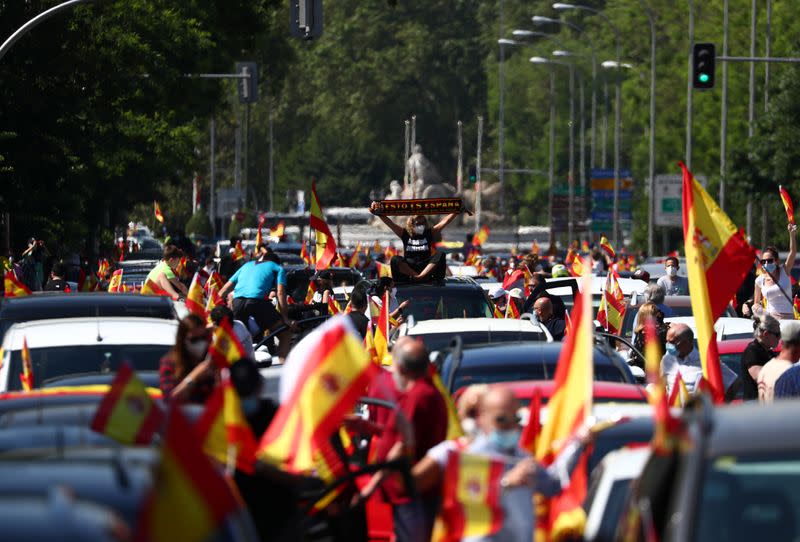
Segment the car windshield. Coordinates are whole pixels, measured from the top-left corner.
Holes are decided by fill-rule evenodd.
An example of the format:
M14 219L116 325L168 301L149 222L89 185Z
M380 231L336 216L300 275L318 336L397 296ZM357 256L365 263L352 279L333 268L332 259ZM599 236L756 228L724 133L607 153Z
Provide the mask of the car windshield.
M697 514L694 536L695 540L713 540L721 542L759 540L796 540L800 532L800 461L796 454L776 455L764 453L750 456L721 456L713 458L707 465L704 482L700 486L703 492L695 510L703 510L702 514Z
M552 364L543 363L539 364L504 366L485 366L465 368L460 368L455 377L453 391L473 384L522 381L529 380L550 380L554 378L556 366ZM616 367L609 365L594 365L594 381L626 383L626 378Z
M170 347L166 345L140 345L102 345L36 348L30 349L35 388L46 386L50 380L66 376L84 373L113 372L117 370L122 362L128 362L136 371L158 371L160 359ZM11 351L9 373L8 390L14 391L23 389L18 375L22 373L21 351Z
M434 351L443 349L448 347L455 336L460 336L464 345L498 343L529 341L545 341L546 337L544 333L539 331L498 331L494 332L486 331L477 331L473 332L427 333L413 336L421 339L429 351Z
M412 301L405 312L414 316L417 321L451 318L469 318L492 317L492 310L481 289L449 288L399 288L397 294L398 303L408 300Z

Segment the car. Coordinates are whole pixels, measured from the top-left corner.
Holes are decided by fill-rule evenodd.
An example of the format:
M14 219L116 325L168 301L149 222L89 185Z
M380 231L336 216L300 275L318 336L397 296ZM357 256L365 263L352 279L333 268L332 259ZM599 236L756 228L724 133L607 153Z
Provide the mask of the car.
M286 277L287 284L286 289L287 294L292 297L295 302L302 303L306 296L309 284L312 278L316 273L316 269L303 266L287 268ZM357 270L346 267L334 267L326 269L332 274L332 282L335 287L343 287L343 285L352 289L353 286L363 280L363 275ZM340 301L344 299L344 295L342 292L341 299L337 298Z
M397 284L396 297L399 303L410 299L410 304L404 312L408 315L412 315L416 322L434 319L439 320L449 318L491 318L493 314L493 307L482 287L469 277L447 277L442 281L438 281L426 283L417 283Z
M561 297L568 311L574 306L574 297L575 291L579 291L581 287L580 281L574 278L569 279L561 278L548 278L545 282L563 285L564 286L552 289L548 288L549 293ZM618 282L625 298L629 299L634 296L642 296L648 284L638 279L626 278L620 277ZM592 277L592 299L593 313L596 317L605 288L606 282L606 275ZM573 287L571 281L575 283Z
M737 374L741 376L741 362L742 354L749 344L753 341L752 337L745 339L737 339L718 341L717 345L720 361ZM734 400L741 400L743 397L743 389L740 387Z
M135 370L158 371L160 359L175 342L178 324L176 320L130 317L87 317L29 321L14 324L7 331L2 343L3 356L0 371L0 392L23 389L19 376L22 372L22 344L27 344L31 357L34 387L48 386L64 377L87 373L92 374L112 373L124 362L130 363Z
M60 292L45 292L23 297L7 298L0 304L0 342L7 329L14 323L47 319L89 317L140 317L176 320L178 316L175 303L168 297L156 296L145 296L137 294L113 294L101 292L93 293L71 293L67 295Z
M627 304L622 326L622 336L628 338L632 336L638 312L641 305L645 302L641 294L634 294L630 298ZM670 308L672 315L668 317L692 317L691 296L674 295L676 296L666 296L663 304ZM724 311L722 316L736 318L736 313L729 304Z
M457 346L445 352L442 357L439 369L444 384L451 393L465 386L480 383L511 382L529 380L551 380L554 376L557 363L563 344L559 342L522 342L486 345L474 345L461 348ZM635 380L626 362L603 343L594 346L594 380L610 382L635 383Z
M590 542L610 542L613 538L628 492L631 480L638 477L651 453L649 447L640 446L631 448L624 448L610 452L605 456L597 467L592 471L584 504L587 515L583 536L583 540Z
M733 317L721 317L714 323L714 327L717 337L717 341L725 341L739 339L753 339L753 320L745 318ZM665 318L664 321L671 324L674 323L686 324L691 328L695 336L695 342L697 339L695 320L693 316L687 317L679 317Z
M397 336L409 336L421 339L430 353L448 347L455 336L461 337L462 345L475 344L490 344L526 341L539 341L552 342L552 337L546 327L530 319L468 318L452 318L444 320L427 320L420 322L404 322L398 329Z
M677 541L694 540L796 540L800 531L800 402L795 400L776 401L767 407L753 402L715 406L706 398L700 398L685 408L682 419L685 429L682 445L650 457L638 479L633 482L617 532L617 539Z

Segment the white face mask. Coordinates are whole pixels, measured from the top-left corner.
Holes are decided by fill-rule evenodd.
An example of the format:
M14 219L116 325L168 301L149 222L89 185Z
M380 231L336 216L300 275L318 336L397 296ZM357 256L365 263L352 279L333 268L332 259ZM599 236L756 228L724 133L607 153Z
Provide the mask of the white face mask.
M208 350L209 342L205 340L193 342L187 340L184 344L188 352L195 358L199 359L203 357Z
M425 226L423 225L415 225L413 228L414 233L418 235L419 235L423 234L425 230Z
M479 431L476 420L472 418L466 418L461 421L462 430L467 437L476 437Z
M666 271L667 275L671 277L675 277L677 274L677 269L673 266L668 266L670 267L666 267Z

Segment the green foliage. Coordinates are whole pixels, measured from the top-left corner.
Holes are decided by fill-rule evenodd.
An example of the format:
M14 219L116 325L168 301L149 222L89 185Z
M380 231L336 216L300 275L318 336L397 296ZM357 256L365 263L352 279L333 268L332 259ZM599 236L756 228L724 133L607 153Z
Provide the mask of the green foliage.
M191 236L199 236L207 238L211 237L213 233L211 223L206 212L199 210L194 213L190 219L186 224L185 231L186 235Z

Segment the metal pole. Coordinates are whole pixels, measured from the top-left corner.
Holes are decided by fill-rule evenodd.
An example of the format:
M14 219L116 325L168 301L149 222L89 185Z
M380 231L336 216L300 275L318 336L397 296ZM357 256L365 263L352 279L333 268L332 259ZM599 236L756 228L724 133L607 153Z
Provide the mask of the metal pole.
M411 120L411 136L410 151L412 154L415 153L416 141L416 115L412 115ZM416 179L414 179L412 174L411 182L412 196L414 198L418 197L417 196L416 191Z
M0 47L0 59L2 59L5 55L21 37L27 34L30 30L61 12L65 10L69 9L78 4L87 3L93 0L71 0L52 7L31 19L22 26L17 29Z
M771 50L771 30L772 8L771 0L766 0L766 18L765 41L765 56L770 58ZM764 112L768 111L769 103L770 64L768 61L765 65L764 96Z
M212 230L215 238L217 234L216 223L216 169L215 165L216 155L216 131L215 118L212 117L210 124L210 185L209 212L209 216L212 226Z
M481 158L482 146L483 124L483 116L478 116L477 152L476 161L476 172L475 219L475 232L479 231L481 224L481 193L482 189L481 182Z
M555 74L552 66L550 69L550 78L549 99L550 103L549 126L549 163L548 167L549 201L550 235L549 246L554 246L555 239L554 218L553 206L554 200L554 190L555 134L556 113L555 100Z
M749 92L748 115L748 139L752 138L754 134L755 110L755 63L750 61L749 78ZM750 51L750 56L755 58L756 52L756 38L757 16L757 0L752 0L751 5ZM753 225L752 218L752 198L748 198L747 203L747 224L746 224L748 235L752 238Z
M505 47L501 42L500 47L499 76L499 105L498 128L498 162L500 191L499 200L499 207L501 216L505 214L505 197L504 193L505 189L504 170L504 110L505 78ZM503 38L504 28L504 0L499 0L499 38Z
M608 83L604 76L603 87L604 96L603 117L603 124L601 143L601 167L606 170L607 167L607 150L608 128L608 116L609 102Z
M269 203L268 208L269 212L274 212L274 130L274 121L271 100L268 100L268 112L269 120L268 124L269 138L269 184Z
M686 129L686 138L685 161L686 166L691 169L692 149L692 117L693 113L692 74L692 57L694 41L694 4L693 0L689 0L689 44L688 57L687 80L687 106Z
M727 110L728 106L728 62L722 62L722 85L721 108L720 147L720 179L719 202L721 209L725 211L727 166L727 128L728 114ZM729 22L729 0L724 0L723 9L723 56L727 56L728 52Z
M249 121L250 117L250 104L249 102L245 104L244 115L244 132L243 155L243 163L244 163L242 179L243 188L242 192L243 196L243 208L247 208L248 193L249 187L249 170L249 152L250 130L250 125Z
M575 70L573 64L569 64L569 96L570 104L568 140L569 150L568 156L569 160L568 193L568 243L572 243L574 236L574 204L573 206L575 176L574 143L575 109Z
M410 156L410 123L409 119L404 121L405 129L404 168L404 190L408 191L409 188L410 178L409 160Z
M590 169L594 169L596 162L596 147L597 131L596 127L597 85L597 68L596 55L594 49L592 49L592 82L591 105L591 135L590 158Z
M621 247L620 236L619 194L620 184L620 164L621 142L621 110L622 106L621 97L621 80L620 76L621 62L621 48L619 35L617 33L616 38L616 57L617 67L616 71L617 79L615 87L615 103L614 162L614 182L613 205L613 216L614 246Z
M460 195L463 189L463 146L462 121L459 120L457 123L457 131L458 153L458 159L456 180L457 186L457 193Z
M655 201L655 152L656 108L656 57L657 39L654 14L648 5L645 4L645 9L649 21L651 37L650 80L650 99L649 110L650 122L649 129L650 133L649 146L649 182L648 221L648 255L654 255L654 223Z
M586 181L585 143L585 111L584 88L583 79L578 72L577 78L579 89L579 155L580 185L581 189L578 201L581 201L579 217L583 217L585 209L585 200L587 192Z

